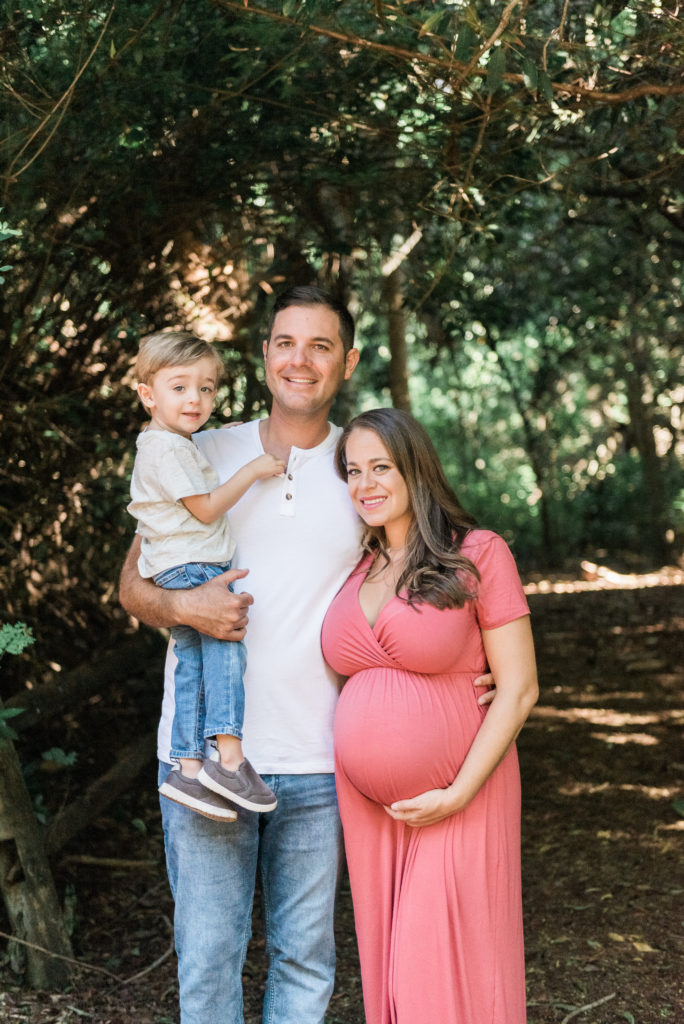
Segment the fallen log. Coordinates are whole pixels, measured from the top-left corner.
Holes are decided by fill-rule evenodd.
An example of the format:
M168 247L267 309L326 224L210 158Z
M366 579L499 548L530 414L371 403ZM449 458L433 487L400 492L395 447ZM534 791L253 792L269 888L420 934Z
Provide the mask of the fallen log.
M142 629L129 640L98 656L96 665L87 663L63 674L59 674L50 682L30 690L26 689L5 701L5 708L20 708L24 712L12 720L12 726L18 734L67 708L72 708L98 691L106 689L124 677L140 673L142 668L156 659L161 668L165 642L161 633L146 629Z
M53 856L68 842L84 828L118 796L156 756L156 732L149 732L122 750L115 764L103 775L89 785L81 797L75 800L53 819L46 831L46 847L49 858Z

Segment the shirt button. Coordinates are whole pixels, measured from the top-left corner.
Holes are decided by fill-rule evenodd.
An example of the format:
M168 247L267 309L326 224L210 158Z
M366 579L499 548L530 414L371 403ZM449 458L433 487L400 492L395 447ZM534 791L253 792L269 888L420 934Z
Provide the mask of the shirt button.
M291 481L292 479L293 481L293 475L289 473L287 479Z
M292 494L289 493L285 495L285 496L288 501L292 499Z

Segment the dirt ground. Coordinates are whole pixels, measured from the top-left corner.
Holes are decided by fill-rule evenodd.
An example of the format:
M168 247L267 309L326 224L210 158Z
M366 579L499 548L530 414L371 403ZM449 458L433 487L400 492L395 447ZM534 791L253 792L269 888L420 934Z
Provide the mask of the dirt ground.
M543 696L518 741L523 781L523 855L529 1024L651 1024L684 1021L684 877L682 853L684 834L682 686L684 679L684 591L681 574L671 571L640 578L600 576L591 581L529 580L529 587ZM5 940L0 940L0 1022L28 1024L177 1024L177 998L171 925L172 906L165 879L159 821L151 769L150 776L71 846L55 869L58 886L72 912L74 953L79 962L70 991L58 994L28 992L12 970ZM338 906L338 976L327 1024L364 1024L349 891L345 879ZM258 905L245 975L245 1024L258 1024L265 963Z

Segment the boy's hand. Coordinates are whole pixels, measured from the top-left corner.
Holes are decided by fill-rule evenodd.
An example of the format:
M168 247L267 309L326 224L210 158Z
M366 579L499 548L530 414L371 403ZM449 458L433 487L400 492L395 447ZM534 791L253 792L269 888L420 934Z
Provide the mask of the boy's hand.
M256 479L263 479L275 476L282 476L286 470L286 465L283 461L268 453L267 453L254 460L252 464L254 468Z

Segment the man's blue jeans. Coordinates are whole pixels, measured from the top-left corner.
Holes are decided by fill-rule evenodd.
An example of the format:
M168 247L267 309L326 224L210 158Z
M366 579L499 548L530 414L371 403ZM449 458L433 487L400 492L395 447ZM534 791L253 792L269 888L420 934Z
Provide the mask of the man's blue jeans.
M171 630L177 662L175 673L175 706L171 742L171 757L203 760L204 740L219 735L231 735L241 739L244 719L244 690L243 679L246 662L246 651L244 643L217 640L188 626L178 626ZM221 564L193 563L179 565L161 572L154 577L155 583L165 589L191 589L230 569L230 562Z
M237 823L217 823L161 797L168 875L175 902L174 922L180 990L181 1024L243 1024L242 971L251 930L252 907L257 870L262 884L269 969L263 1011L263 1024L322 1024L333 988L335 961L333 914L342 850L341 833L333 774L262 775L279 800L275 811L259 815L237 808ZM160 763L160 779L165 778L171 766Z

